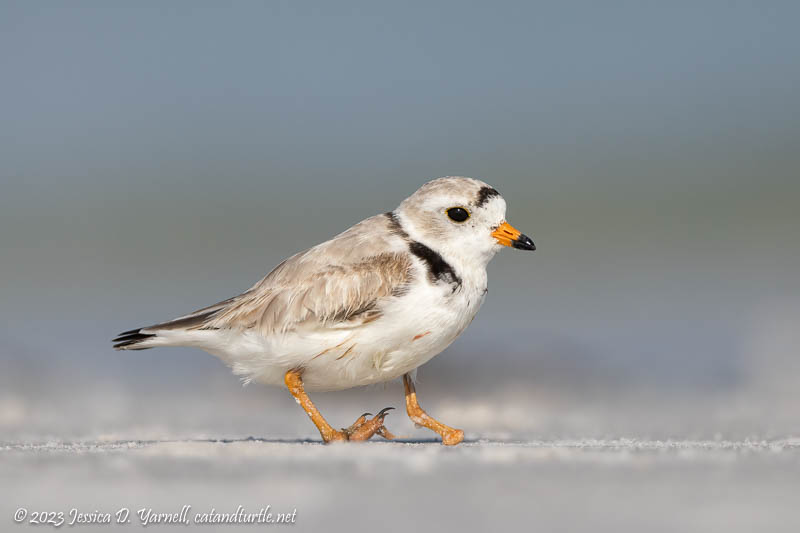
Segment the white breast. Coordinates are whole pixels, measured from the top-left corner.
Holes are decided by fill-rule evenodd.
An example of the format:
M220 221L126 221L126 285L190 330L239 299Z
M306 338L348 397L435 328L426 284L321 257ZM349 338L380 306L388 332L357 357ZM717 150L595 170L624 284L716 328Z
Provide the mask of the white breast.
M353 337L351 342L346 342L342 347L354 346L348 354L336 359L343 353L342 349L336 350L339 355L325 354L309 362L305 367L304 380L310 389L333 390L382 382L397 378L423 364L442 351L460 335L473 319L484 299L485 285L480 289L463 284L454 292L448 285L420 283L407 294L393 301L385 310L381 318L360 328Z

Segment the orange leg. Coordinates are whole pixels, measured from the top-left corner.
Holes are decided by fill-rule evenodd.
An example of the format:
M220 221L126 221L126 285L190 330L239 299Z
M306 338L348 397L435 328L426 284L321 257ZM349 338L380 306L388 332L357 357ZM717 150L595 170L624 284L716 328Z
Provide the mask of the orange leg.
M340 441L366 441L376 433L390 440L395 437L383 426L384 419L391 408L386 408L380 411L377 416L369 420L365 417L371 413L366 413L360 417L348 428L340 430L336 430L326 421L305 392L300 371L290 370L285 375L285 383L290 392L311 419L319 431L325 443Z
M410 419L416 424L432 430L440 435L445 445L455 445L463 441L464 435L463 431L459 429L455 429L441 423L428 415L420 406L417 400L415 387L409 375L405 374L403 377L407 412Z

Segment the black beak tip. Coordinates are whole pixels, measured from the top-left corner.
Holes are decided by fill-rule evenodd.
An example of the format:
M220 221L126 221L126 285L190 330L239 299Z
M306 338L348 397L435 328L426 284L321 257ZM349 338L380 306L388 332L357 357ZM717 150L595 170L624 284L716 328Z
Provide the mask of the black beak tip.
M526 235L522 234L515 240L512 243L513 248L523 250L527 250L532 251L536 250L534 242Z

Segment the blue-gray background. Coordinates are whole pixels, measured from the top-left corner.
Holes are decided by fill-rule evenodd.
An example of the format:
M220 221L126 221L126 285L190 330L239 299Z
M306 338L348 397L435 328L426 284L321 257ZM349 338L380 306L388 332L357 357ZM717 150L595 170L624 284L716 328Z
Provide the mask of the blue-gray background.
M149 434L314 436L313 429L284 392L257 386L242 389L220 362L201 352L179 349L116 353L107 341L119 331L160 321L239 293L288 255L326 239L369 215L389 210L426 180L447 174L479 177L495 185L508 200L510 222L533 237L539 249L531 254L506 250L490 266L490 295L476 321L457 343L420 371L423 402L447 421L478 434L744 435L789 432L798 424L800 288L800 38L797 31L800 9L796 2L375 3L211 2L64 3L2 1L0 7L0 434L9 439ZM402 403L399 385L319 398L340 426L364 410ZM391 415L397 425L415 432L401 415Z

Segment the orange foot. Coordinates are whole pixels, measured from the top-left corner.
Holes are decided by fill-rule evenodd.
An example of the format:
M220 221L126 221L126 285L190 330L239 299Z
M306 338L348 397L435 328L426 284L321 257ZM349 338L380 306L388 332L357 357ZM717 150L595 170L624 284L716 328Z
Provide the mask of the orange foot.
M366 441L376 434L390 440L396 437L383 426L384 419L391 407L382 409L373 419L366 419L372 413L366 413L358 418L350 427L336 430L326 421L305 392L300 370L291 370L285 374L285 382L290 392L308 415L319 431L324 442L328 443L340 441Z
M425 412L418 403L415 387L409 375L405 374L403 377L405 392L407 413L410 419L416 424L427 428L439 434L442 438L443 444L450 446L458 444L464 440L464 434L462 430L450 427L436 420Z
M384 427L384 418L393 407L386 407L379 412L376 416L369 420L365 417L371 416L371 413L366 413L358 418L352 425L347 428L343 428L341 431L349 441L364 441L370 439L373 435L377 434L388 440L392 440L396 437Z

